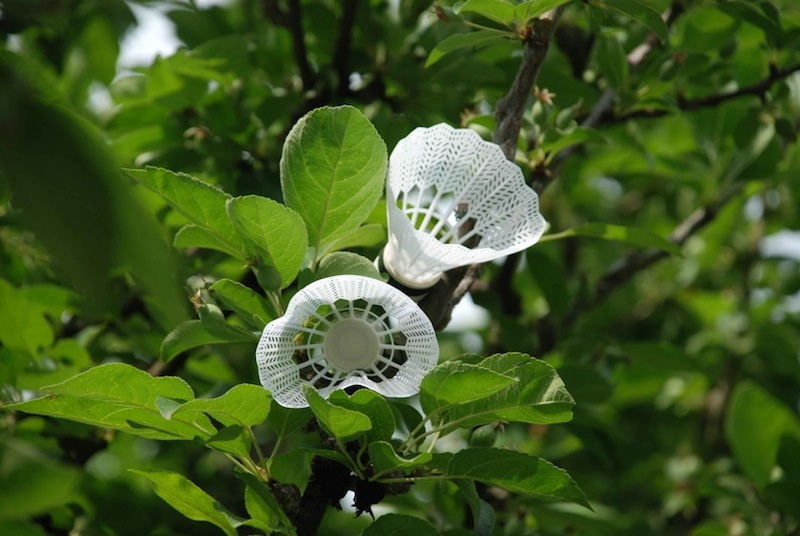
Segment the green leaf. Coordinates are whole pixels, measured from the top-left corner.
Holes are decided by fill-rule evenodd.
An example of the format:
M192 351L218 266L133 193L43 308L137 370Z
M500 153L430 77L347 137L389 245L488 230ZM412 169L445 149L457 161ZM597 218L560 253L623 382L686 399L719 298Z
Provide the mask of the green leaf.
M220 279L208 288L212 297L225 308L234 312L250 325L257 329L262 330L266 323L275 318L275 314L265 298L250 288L230 279Z
M515 8L515 17L521 26L526 26L531 19L534 19L557 7L572 0L529 0L518 4Z
M493 507L479 496L474 481L473 480L457 480L455 482L459 489L467 500L473 515L474 532L475 536L490 536L494 527L495 519L495 515Z
M333 242L327 251L331 252L358 247L373 247L385 243L387 235L387 231L384 225L377 223L367 223Z
M512 377L506 376L488 369L455 361L449 361L437 366L423 378L420 388L420 404L427 415L435 410L447 406L465 404L491 395L506 388L518 380Z
M29 413L66 419L121 431L155 439L191 439L197 436L207 437L215 431L208 419L201 415L185 420L174 419L170 420L163 417L159 404L162 399L188 401L194 398L193 392L186 382L176 377L153 377L143 371L122 363L112 363L94 367L64 382L43 389L44 397L8 406L10 408Z
M233 514L219 502L181 474L162 470L129 470L133 473L150 481L156 494L176 510L188 518L197 521L204 521L219 527L227 536L237 536L236 528L244 524L245 520Z
M777 399L753 382L745 381L735 386L725 420L725 431L735 457L743 472L748 476L761 488L768 484L776 460L781 438L785 433L800 438L800 420L795 413Z
M454 13L459 14L469 12L478 14L486 18L505 26L512 26L515 15L515 6L507 0L467 0L458 8L454 8Z
M410 471L429 462L432 458L431 452L423 452L410 459L406 459L399 456L392 445L386 441L377 441L369 443L368 451L370 459L376 475L383 475L398 471Z
M126 169L125 172L145 187L160 195L177 211L194 223L206 229L216 236L219 242L227 244L231 250L239 253L235 256L243 260L246 256L244 243L226 213L226 202L232 197L216 187L184 173L175 173L165 169L149 166L144 169Z
M54 337L53 331L46 319L22 294L4 279L0 279L0 342L7 348L26 351L34 358L38 357L38 349L51 345Z
M640 22L646 26L658 36L662 43L666 42L668 38L668 28L658 12L648 5L636 0L603 0L604 5L624 15L634 19Z
M627 79L629 69L626 55L619 40L613 35L609 34L602 34L598 36L595 48L597 61L602 75L605 76L612 88L617 89L621 88L625 83Z
M247 384L238 384L219 397L210 399L195 399L181 405L173 414L172 418L193 419L200 413L204 413L225 425L238 425L243 428L247 428L261 424L267 419L272 399L268 391L259 385Z
M231 454L243 458L249 458L251 447L251 437L249 433L239 425L231 425L223 428L206 441L205 445L210 448L221 452Z
M79 474L78 470L49 457L29 444L13 438L6 434L0 441L0 517L0 521L16 519L24 519L45 513L52 508L75 500ZM13 531L3 534L18 534Z
M367 218L383 192L388 158L385 144L367 118L354 107L319 108L308 113L295 124L286 139L280 164L282 188L286 205L297 212L306 223L310 245L315 252L315 261L336 241L359 227Z
M142 286L146 307L162 327L173 325L186 317L186 309L171 252L151 214L145 211L120 178L119 169L109 151L107 141L89 121L69 111L60 98L53 82L36 67L36 61L6 52L0 60L0 85L3 89L0 118L0 169L4 190L12 194L14 210L22 215L28 228L47 249L56 265L83 298L85 313L104 315L114 309L113 285L107 284L112 270L122 270L133 275L136 282Z
M58 318L65 311L73 311L77 309L78 302L79 298L74 292L66 288L54 284L44 283L25 285L16 290L31 306L44 313L54 318Z
M655 234L645 229L608 224L596 222L583 224L559 234L561 236L585 236L624 242L639 247L660 249L677 256L682 257L682 251L678 245Z
M265 484L249 473L236 473L237 477L245 482L245 507L248 513L252 518L247 524L262 530L269 535L274 531L291 534L296 534L292 524L277 502L275 498Z
M302 219L296 212L273 200L254 195L230 199L227 203L227 212L234 225L245 241L257 251L260 260L267 266L275 268L280 275L280 288L285 288L294 280L304 259L308 239L306 229Z
M210 249L223 252L233 257L242 258L243 252L237 249L229 242L210 229L194 224L188 224L178 230L173 239L173 246L177 248L201 248Z
M267 420L270 426L279 438L283 437L301 429L307 424L312 417L312 411L308 408L286 408L273 401Z
M341 390L334 391L329 398L329 402L338 406L360 412L368 417L371 423L371 429L366 432L366 441L370 443L374 441L389 440L395 432L396 424L391 407L384 397L375 392L368 389L357 390L351 397Z
M313 453L300 448L295 449L289 449L285 453L273 456L269 459L268 468L271 478L283 484L294 484L301 490L305 489L312 475L311 461L313 457Z
M569 293L565 273L562 267L540 248L529 248L525 253L528 266L552 313L558 317L563 317L567 312L569 301Z
M514 378L517 382L489 397L449 409L441 416L445 426L442 433L448 433L456 428L469 428L500 421L523 422L534 424L550 424L571 421L574 401L555 370L545 362L520 353L508 353L490 356L481 362L480 366Z
M406 536L410 535L419 536L438 536L439 534L434 527L422 519L410 515L390 513L381 516L364 530L362 536Z
M393 400L390 404L395 415L395 419L396 423L401 424L405 427L406 431L410 432L420 425L423 419L422 416L416 408L409 404Z
M568 132L560 135L553 141L548 141L550 137L541 145L541 149L547 153L554 154L570 146L585 143L591 141L599 142L606 140L597 130L581 127L575 127Z
M368 416L360 412L344 408L333 404L324 399L311 384L303 384L303 392L311 409L323 429L332 436L343 442L347 442L359 437L372 428L371 422Z
M258 336L237 327L223 322L212 330L208 325L200 320L190 320L180 324L164 338L161 348L161 357L166 363L177 355L184 351L206 345L242 342L254 342L258 340Z
M567 472L536 456L510 450L494 448L468 448L451 455L447 454L434 456L433 465L444 471L448 478L462 478L479 481L489 485L500 487L509 491L547 501L569 501L591 508L584 494Z
M336 252L325 256L314 275L314 281L322 278L346 274L359 275L381 280L380 274L372 261L360 255L350 252Z
M462 48L484 46L506 42L506 38L500 33L494 30L479 30L477 31L454 34L447 37L437 44L431 51L425 64L425 67L429 67L435 64L444 56L449 53Z
M771 44L780 43L785 34L780 24L779 20L771 18L754 2L738 0L727 0L716 4L716 6L719 10L728 14L736 20L745 21L758 27L763 31L766 38Z

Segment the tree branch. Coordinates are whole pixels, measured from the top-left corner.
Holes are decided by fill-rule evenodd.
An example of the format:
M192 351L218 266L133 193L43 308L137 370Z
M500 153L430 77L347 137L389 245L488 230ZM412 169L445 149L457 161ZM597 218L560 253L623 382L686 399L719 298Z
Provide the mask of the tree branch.
M498 101L496 108L495 115L497 125L494 135L494 142L501 146L508 160L515 161L517 143L524 111L547 53L558 20L565 6L561 6L535 20L529 28L528 38L523 54L523 58L514 81L508 93Z
M523 115L554 33L556 25L564 9L562 5L533 21L529 28L522 60L509 92L497 102L495 114L497 125L494 136L494 142L500 145L507 159L514 161ZM471 266L451 270L432 288L419 304L437 330L443 329L449 323L453 308L470 289L477 278L480 265L476 264Z
M685 99L678 95L677 106L680 111L690 111L717 106L725 102L747 96L757 96L761 97L770 90L773 84L800 70L800 64L781 69L771 64L769 76L763 80L748 86L743 87L735 91L693 99ZM644 109L635 111L619 116L613 116L606 119L603 123L620 122L637 118L658 118L673 112L671 110L657 109Z
M300 0L288 0L288 7L285 11L280 8L275 0L262 0L262 8L267 17L276 25L282 26L288 30L291 36L293 54L300 74L304 91L315 88L316 78L308 60L304 37L304 31L302 23L302 14Z
M613 111L616 98L616 92L608 86L604 91L589 113L581 122L581 128L595 128L606 122L609 116L613 117ZM565 161L577 152L583 144L577 144L568 147L559 153L547 168L535 172L531 185L540 195L557 176L557 171ZM662 45L655 33L651 32L642 43L632 50L626 57L630 71L637 69L654 49ZM684 11L682 0L675 0L662 16L667 26L671 27L675 21Z
M595 285L595 290L594 294L585 299L578 299L573 302L564 321L565 326L572 324L579 315L600 305L619 287L633 278L636 274L670 255L665 250L648 250L629 254L609 269L607 273L601 277ZM675 228L670 238L671 242L680 246L714 220L724 206L739 194L743 185L739 183L728 192L712 203L697 209Z
M349 81L348 60L352 38L352 33L356 17L358 5L358 0L343 0L343 10L341 18L339 22L339 29L332 59L332 66L337 78L337 85L336 90L339 95L347 94Z

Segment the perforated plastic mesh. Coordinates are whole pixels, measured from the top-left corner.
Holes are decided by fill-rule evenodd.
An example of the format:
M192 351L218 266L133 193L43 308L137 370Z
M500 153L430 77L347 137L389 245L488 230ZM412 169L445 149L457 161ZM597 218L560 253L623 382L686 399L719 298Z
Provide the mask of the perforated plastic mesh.
M521 170L506 158L499 146L481 139L477 133L468 129L454 129L445 123L428 128L418 128L398 143L390 157L387 187L389 242L384 251L384 263L394 277L409 287L424 288L433 285L444 271L469 264L485 262L525 249L538 241L545 229L546 223L539 211L538 195L526 185Z
M302 382L311 382L325 398L335 389L361 385L389 397L406 397L417 393L422 377L436 365L438 357L438 343L431 322L416 304L402 292L379 280L353 275L343 275L321 279L300 290L290 301L284 316L269 323L265 328L257 348L256 355L261 382L279 404L286 407L304 407L308 405L301 391Z

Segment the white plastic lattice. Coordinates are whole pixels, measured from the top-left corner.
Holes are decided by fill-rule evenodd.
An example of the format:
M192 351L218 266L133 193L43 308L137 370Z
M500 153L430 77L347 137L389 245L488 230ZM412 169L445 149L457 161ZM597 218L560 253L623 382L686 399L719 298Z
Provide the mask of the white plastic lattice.
M438 343L431 322L418 306L402 292L379 280L355 275L341 275L318 280L301 289L290 301L284 316L269 323L265 328L257 348L256 355L261 383L279 404L286 407L304 407L308 405L300 386L309 381L326 397L335 389L358 385L369 388L389 397L406 397L417 393L422 379L436 364L438 357Z
M425 288L433 285L444 271L469 264L486 262L527 248L536 243L544 232L546 223L539 211L538 195L526 185L521 170L513 163L507 160L499 146L481 139L477 133L468 129L455 129L444 123L428 128L418 128L398 143L390 158L387 185L387 205L389 229L389 241L384 251L384 264L393 277L408 287Z

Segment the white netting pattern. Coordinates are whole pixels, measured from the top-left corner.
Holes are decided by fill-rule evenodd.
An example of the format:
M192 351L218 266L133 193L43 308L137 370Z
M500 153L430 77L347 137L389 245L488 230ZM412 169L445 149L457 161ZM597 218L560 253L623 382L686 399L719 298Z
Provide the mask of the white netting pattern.
M359 384L390 397L406 397L417 393L422 379L435 365L438 359L438 344L434 330L428 318L412 300L395 288L379 280L355 275L341 275L315 281L299 291L289 302L285 315L271 322L265 327L256 351L256 357L261 382L279 404L286 407L304 407L308 405L300 386L309 381L326 397L334 390ZM347 360L354 366L348 368Z
M407 286L422 288L434 284L443 271L469 264L486 262L527 248L536 243L544 232L546 223L539 211L538 195L526 185L521 170L513 163L507 160L499 146L481 139L477 133L468 129L455 129L444 123L428 128L418 128L398 143L390 157L387 187L389 242L384 252L384 262L394 277Z

